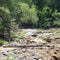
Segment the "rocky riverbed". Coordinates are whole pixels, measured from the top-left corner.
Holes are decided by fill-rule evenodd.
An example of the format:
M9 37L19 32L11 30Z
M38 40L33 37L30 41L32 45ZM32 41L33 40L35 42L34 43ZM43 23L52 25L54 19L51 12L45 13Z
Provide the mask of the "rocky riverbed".
M23 47L17 48L11 49L13 48L9 49L8 48L10 47L6 48L4 49L6 50L1 51L0 54L0 60L60 60L60 47L58 45L52 44L54 45L48 44L43 45L45 44L41 45L43 46L37 47ZM60 45L60 44L59 43L59 45Z
M60 60L60 37L59 36L55 36L55 33L49 32L37 32L34 30L32 30L34 31L31 30L27 31L27 32L23 37L22 39L15 41L12 42L6 45L3 45L0 49L0 60Z

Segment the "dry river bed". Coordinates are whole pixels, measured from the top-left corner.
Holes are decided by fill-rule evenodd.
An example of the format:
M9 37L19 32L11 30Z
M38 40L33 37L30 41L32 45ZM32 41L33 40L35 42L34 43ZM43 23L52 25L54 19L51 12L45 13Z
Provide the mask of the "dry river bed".
M56 37L55 38L55 33L49 32L50 33L42 32L37 33L36 30L33 30L29 29L24 31L27 32L24 37L24 38L19 40L15 42L13 42L5 46L0 47L0 60L60 60L60 36Z
M3 46L5 47L0 47L0 60L60 60L60 46L59 48L60 44L43 44L39 46L34 45L36 46L30 45L32 46L28 45L30 46L24 45L22 47L22 45L18 47L16 46L17 47L13 47L9 46L11 47L7 47ZM25 47L24 48L24 46L25 46Z

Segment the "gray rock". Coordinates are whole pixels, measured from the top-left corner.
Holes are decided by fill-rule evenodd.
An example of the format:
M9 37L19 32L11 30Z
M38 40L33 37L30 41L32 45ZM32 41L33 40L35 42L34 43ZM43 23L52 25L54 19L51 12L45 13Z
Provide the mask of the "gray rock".
M20 46L20 43L16 42L13 43L13 42L8 45L10 46Z
M10 53L8 52L10 51L6 50L1 53L6 56Z

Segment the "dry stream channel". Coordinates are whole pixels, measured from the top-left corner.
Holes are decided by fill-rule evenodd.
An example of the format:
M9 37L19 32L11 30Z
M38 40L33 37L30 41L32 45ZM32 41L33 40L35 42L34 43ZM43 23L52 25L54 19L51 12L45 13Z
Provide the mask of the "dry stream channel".
M29 30L25 30L23 31L27 32L23 37L22 39L12 42L11 43L7 45L2 45L4 46L0 47L0 60L60 60L60 38L58 35L57 37L53 35L56 33L48 32L38 32L35 30L27 29Z

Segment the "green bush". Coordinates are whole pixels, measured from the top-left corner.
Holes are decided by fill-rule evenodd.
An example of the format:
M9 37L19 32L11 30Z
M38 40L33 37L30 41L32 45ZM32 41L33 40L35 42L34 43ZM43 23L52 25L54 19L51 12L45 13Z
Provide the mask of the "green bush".
M0 39L0 46L4 44L5 42L6 44L6 41L2 39Z

